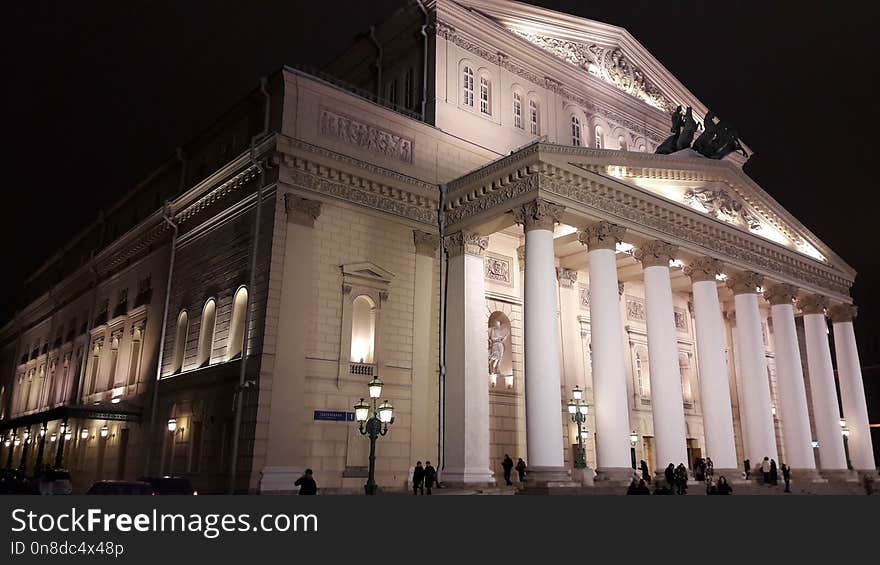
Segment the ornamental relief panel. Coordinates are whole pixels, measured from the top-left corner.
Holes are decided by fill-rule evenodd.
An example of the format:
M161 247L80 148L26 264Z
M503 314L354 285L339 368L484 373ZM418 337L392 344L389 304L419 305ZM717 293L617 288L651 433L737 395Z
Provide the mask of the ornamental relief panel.
M407 163L412 163L413 157L413 140L403 136L395 134L379 127L321 107L319 119L319 130L322 135L335 138L352 145Z
M677 330L684 333L688 333L688 328L686 318L687 315L685 311L679 308L674 308L674 320L675 326Z
M579 309L589 311L590 307L590 299L589 286L585 285L578 285Z
M635 297L627 296L626 301L626 307L627 319L632 321L645 322L646 320L646 313L644 301Z
M511 257L490 252L486 252L484 258L484 274L485 280L511 287L513 286L512 270L513 258Z

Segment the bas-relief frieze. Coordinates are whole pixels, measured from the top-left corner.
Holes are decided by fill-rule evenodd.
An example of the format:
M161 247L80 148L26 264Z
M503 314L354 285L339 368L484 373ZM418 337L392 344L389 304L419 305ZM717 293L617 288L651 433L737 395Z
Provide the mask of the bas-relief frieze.
M503 284L507 286L513 286L513 281L511 271L511 267L514 258L496 253L486 252L484 259L484 274L487 281Z
M579 285L578 289L579 297L579 305L580 309L584 310L589 311L590 307L590 300L589 285Z
M627 319L632 321L645 322L646 320L646 314L645 303L640 299L630 297L626 297L626 307Z
M674 321L676 329L682 332L687 333L687 328L686 315L685 311L678 308L674 308Z
M345 142L373 152L379 153L387 157L409 163L413 162L413 140L368 123L321 107L319 118L319 130L322 135L336 138Z

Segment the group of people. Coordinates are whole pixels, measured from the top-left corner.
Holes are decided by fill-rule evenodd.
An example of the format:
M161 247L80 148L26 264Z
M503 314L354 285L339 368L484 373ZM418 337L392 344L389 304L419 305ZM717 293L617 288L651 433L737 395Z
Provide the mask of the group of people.
M654 495L668 495L675 494L682 495L687 494L689 473L687 468L681 462L677 467L671 462L665 469L662 477L654 481ZM731 495L733 491L725 476L720 476L717 482L713 479L714 467L710 458L698 458L694 465L694 479L706 483L706 491L708 495ZM635 473L627 491L627 495L647 495L652 494L648 486L652 479L646 462L641 460L639 466L641 476Z
M760 465L762 484L770 486L777 486L779 478L778 475L779 470L774 459L765 456ZM790 467L783 463L781 469L785 486L785 492L791 492L790 487ZM745 480L749 480L752 470L750 460L746 459L744 463L745 470L744 475Z
M526 465L523 459L520 457L515 465L509 454L505 454L502 462L502 466L505 482L507 486L511 486L513 484L511 480L511 475L513 468L517 471L520 484L525 483Z
M412 480L413 495L431 495L433 487L437 479L437 471L432 465L430 461L426 461L424 468L421 461L417 461L416 465L413 471Z

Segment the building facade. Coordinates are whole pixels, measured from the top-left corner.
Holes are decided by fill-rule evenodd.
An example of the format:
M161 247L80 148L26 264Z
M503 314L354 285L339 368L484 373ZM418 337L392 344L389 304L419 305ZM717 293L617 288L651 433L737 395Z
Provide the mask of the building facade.
M708 109L623 29L513 2L435 0L404 8L317 73L284 67L82 233L28 281L22 309L0 331L0 463L30 472L47 463L69 468L79 489L98 479L160 474L187 475L204 492L289 492L305 467L313 468L322 489L357 493L365 482L369 444L349 417L372 377L380 376L396 417L377 447L377 481L385 488L403 488L416 460L431 460L448 484L496 484L504 454L526 459L537 483L569 484L579 441L566 404L575 385L586 392L586 462L603 478L627 478L635 461L645 460L652 471L707 456L728 472L767 457L786 463L804 480L836 479L875 468L848 291L856 273L742 171L743 154L711 160L690 149L656 155L669 133L669 114L681 105L702 118Z

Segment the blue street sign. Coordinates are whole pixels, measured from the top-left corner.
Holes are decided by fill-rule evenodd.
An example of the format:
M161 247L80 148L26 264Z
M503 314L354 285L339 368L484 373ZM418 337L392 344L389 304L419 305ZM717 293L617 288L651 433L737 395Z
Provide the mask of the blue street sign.
M314 410L314 420L327 421L348 421L350 422L355 420L355 416L354 412L323 410Z

